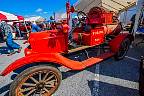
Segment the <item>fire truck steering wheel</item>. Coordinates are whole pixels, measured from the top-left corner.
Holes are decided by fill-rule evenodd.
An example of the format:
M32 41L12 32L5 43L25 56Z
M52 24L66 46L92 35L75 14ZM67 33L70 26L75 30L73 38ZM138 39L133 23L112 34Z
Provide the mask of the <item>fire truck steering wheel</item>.
M87 14L81 11L80 10L77 14L78 19L80 23L84 23L84 24L89 22L89 18L88 18Z

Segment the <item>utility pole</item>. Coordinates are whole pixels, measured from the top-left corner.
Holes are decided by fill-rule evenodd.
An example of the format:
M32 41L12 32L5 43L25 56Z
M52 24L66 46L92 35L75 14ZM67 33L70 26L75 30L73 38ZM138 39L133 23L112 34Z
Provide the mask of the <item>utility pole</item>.
M53 13L54 17L53 19L55 20L56 19L55 16L55 12Z

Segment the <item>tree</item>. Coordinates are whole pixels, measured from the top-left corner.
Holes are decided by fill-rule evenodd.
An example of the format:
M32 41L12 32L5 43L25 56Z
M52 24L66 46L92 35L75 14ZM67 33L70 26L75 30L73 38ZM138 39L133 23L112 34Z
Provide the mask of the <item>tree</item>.
M50 20L54 20L53 16L50 16Z

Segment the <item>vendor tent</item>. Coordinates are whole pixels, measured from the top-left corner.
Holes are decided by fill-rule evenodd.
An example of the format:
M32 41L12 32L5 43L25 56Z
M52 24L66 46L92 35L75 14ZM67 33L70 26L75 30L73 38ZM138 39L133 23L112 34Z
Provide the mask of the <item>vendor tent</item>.
M24 17L19 15L17 15L18 20L24 20Z
M84 11L86 13L93 7L99 7L104 8L104 9L109 11L113 11L117 13L120 13L134 6L135 4L136 6L136 0L80 0L75 4L75 8L80 11Z
M10 21L23 20L24 20L23 16L20 16L9 13L1 11L0 12L0 20L4 20L8 21L6 20Z
M62 20L67 18L67 14L65 13L56 13L55 16L55 20L57 21Z
M25 18L25 21L34 21L38 22L41 21L45 21L45 18L44 18L40 16L37 16L33 17Z

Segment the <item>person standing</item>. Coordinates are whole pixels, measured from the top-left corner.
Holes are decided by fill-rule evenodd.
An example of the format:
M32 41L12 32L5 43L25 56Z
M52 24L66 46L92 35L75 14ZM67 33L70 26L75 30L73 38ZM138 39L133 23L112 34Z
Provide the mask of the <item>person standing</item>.
M37 25L35 21L33 21L31 26L32 30L32 32L40 32L41 30L41 28Z
M18 51L17 52L20 53L22 48L21 46L20 48L20 45L13 41L12 33L10 32L8 32L6 43L7 46L10 51L8 56L9 56L16 53L16 51L13 49L18 49Z
M62 23L63 32L65 41L65 46L67 46L65 50L66 54L68 51L68 36L69 32L68 34L70 28L69 25L68 25L66 20L63 20Z
M14 29L15 27L17 37L22 37L21 31L20 31L19 27L19 23L15 23L14 25Z
M135 22L135 18L136 14L135 14L131 17L130 22L131 20L131 24L130 28L129 33L132 33Z
M4 42L5 40L4 36L5 37L4 27L4 25L3 21L0 21L0 42Z
M9 56L15 54L16 52L20 53L22 48L20 45L13 41L13 35L12 34L13 30L11 26L5 23L5 27L4 25L5 29L6 40L6 44L8 48L8 50L10 50L9 54L7 55ZM17 49L17 51L14 50Z

